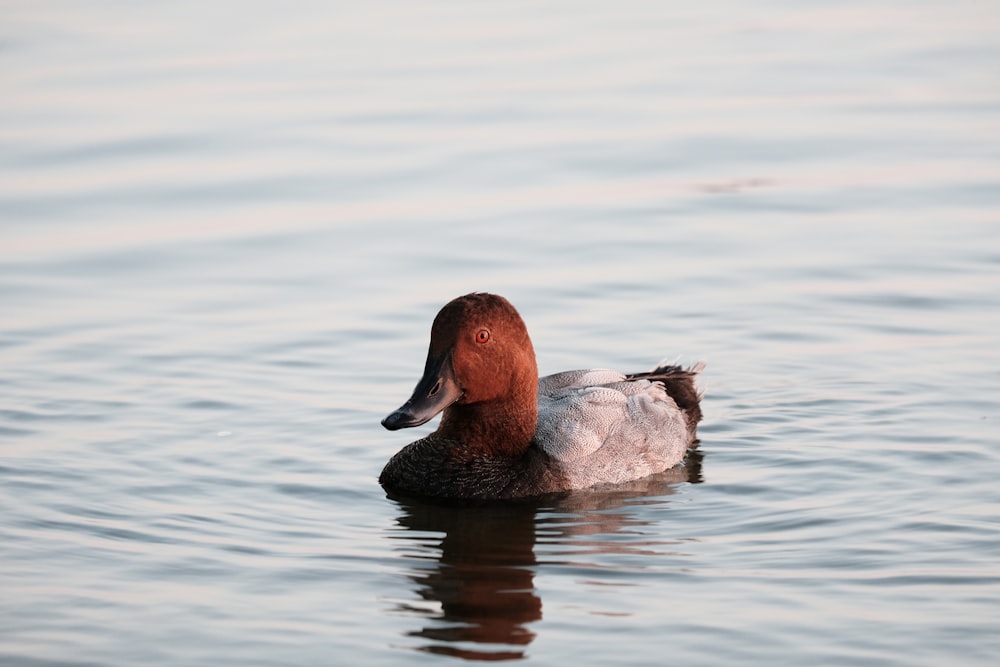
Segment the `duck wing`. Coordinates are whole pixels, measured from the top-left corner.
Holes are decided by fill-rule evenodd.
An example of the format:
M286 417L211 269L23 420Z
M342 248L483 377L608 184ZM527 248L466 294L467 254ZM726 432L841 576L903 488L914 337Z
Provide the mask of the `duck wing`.
M648 458L659 459L668 454L667 450L679 450L681 457L690 441L684 414L659 381L642 378L631 378L616 371L599 369L571 371L541 378L539 382L538 413L535 442L550 456L564 463L576 462L591 457L604 448L608 448L608 455L624 454L628 458Z

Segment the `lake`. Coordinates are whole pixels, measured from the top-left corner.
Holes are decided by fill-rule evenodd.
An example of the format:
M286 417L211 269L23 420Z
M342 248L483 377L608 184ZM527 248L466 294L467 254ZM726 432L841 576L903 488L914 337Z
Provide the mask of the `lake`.
M21 666L457 664L484 660L552 664L996 665L1000 650L1000 4L969 1L626 3L60 2L5 2L0 19L0 663ZM661 361L706 362L701 442L685 466L634 483L523 503L442 505L387 498L376 478L391 454L435 426L389 433L378 422L406 399L422 372L431 320L450 298L479 289L503 294L518 307L532 334L541 374L591 366L644 371Z

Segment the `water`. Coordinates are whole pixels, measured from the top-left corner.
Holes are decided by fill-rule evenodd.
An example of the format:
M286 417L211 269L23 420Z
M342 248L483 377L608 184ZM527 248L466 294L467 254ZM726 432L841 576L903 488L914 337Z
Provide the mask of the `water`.
M12 665L193 665L408 664L515 659L541 664L655 664L994 665L1000 653L1000 442L1000 87L1000 9L988 2L545 3L79 3L6 2L0 10L0 592L0 662ZM375 480L388 456L426 431L389 433L377 423L409 394L421 371L430 321L449 298L481 288L507 295L529 323L543 374L590 365L640 371L662 360L707 361L700 453L688 468L618 488L525 505L451 508L388 500Z

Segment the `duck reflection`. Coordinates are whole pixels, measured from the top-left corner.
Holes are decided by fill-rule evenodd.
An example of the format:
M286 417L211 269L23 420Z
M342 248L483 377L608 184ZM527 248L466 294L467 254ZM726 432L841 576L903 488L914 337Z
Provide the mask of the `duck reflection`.
M406 556L430 560L431 568L413 568L410 577L416 585L416 592L422 599L440 604L440 611L432 616L435 623L408 634L433 641L422 650L470 659L491 660L515 659L524 656L521 650L476 650L462 647L471 643L515 647L527 645L535 636L526 626L541 618L541 601L534 589L534 507L529 505L463 507L423 504L401 499L399 525L415 533L402 536L413 539L419 550L406 549ZM438 541L420 533L440 533Z
M701 482L701 454L693 449L685 466L608 490L582 491L527 502L441 504L407 498L395 498L401 512L396 524L402 529L389 536L400 541L399 550L409 560L409 573L417 596L431 605L400 603L394 611L425 618L425 626L406 634L427 640L418 650L470 660L512 660L525 658L525 648L536 636L529 626L542 618L542 600L533 582L538 565L535 552L537 536L542 534L547 553L607 553L633 551L639 545L609 537L650 523L637 517L637 505L662 502L662 497L672 494L676 482Z

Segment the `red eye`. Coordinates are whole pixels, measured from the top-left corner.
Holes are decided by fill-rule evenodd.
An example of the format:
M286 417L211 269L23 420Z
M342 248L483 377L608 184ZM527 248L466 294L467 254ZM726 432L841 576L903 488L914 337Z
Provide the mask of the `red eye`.
M481 329L476 333L475 339L478 344L483 344L489 341L490 337L490 332L486 329Z

